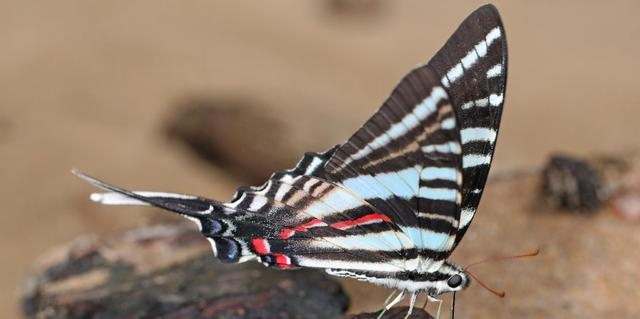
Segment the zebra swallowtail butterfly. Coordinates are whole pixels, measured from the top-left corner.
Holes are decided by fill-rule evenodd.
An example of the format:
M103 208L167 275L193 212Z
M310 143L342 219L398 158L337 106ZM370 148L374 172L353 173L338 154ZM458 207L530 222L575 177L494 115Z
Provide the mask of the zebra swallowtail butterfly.
M231 201L223 202L194 196L165 193L128 191L78 173L83 178L109 193L92 194L92 200L106 204L151 205L172 211L195 222L204 236L210 241L214 253L221 261L233 263L256 260L267 266L283 269L306 267L325 269L331 275L352 278L401 290L400 294L387 308L401 300L405 293L410 293L412 307L418 294L425 293L431 300L443 293L459 291L469 286L470 278L464 269L447 260L466 232L476 212L492 161L505 95L507 63L507 48L504 30L495 6L485 5L471 14L429 62L416 68L404 77L378 111L345 142L323 153L306 153L295 168L274 173L261 187L240 187Z

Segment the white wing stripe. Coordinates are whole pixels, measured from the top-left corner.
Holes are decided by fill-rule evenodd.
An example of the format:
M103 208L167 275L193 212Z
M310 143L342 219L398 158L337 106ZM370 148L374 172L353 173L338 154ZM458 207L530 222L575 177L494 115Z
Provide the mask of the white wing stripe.
M447 118L440 123L441 128L444 129L450 130L455 128L455 119L453 118Z
M316 157L315 156L312 160L312 161L306 169L305 171L305 175L311 174L319 165L323 163L323 162L320 158Z
M327 205L323 202L317 201L313 201L315 202L311 205L302 209L303 212L312 216L319 219L327 215L331 214L335 212L335 210Z
M467 102L466 102L460 107L464 110L469 109L473 107L483 107L492 106L496 107L501 105L503 101L504 97L502 93L500 94L492 94L488 97L483 98Z
M399 251L405 249L414 247L414 243L407 237L402 235L396 231L384 231L372 235L370 234L363 234L338 237L325 237L315 238L308 242L309 247L325 249L329 249L337 247L352 250L388 251Z
M486 75L488 79L491 78L499 76L502 74L502 64L497 64L495 65L487 71Z
M326 195L321 198L322 202L326 203L336 211L342 211L358 207L364 204L355 197L344 191L338 188L335 188Z
M474 46L475 47L466 54L461 60L461 61L451 68L441 80L441 83L447 88L464 74L464 69L469 69L475 65L479 59L485 56L488 49L494 41L501 37L501 31L499 27L496 27L489 32L484 39Z
M308 193L309 192L310 192L311 187L315 185L318 181L311 179L308 180L308 181L304 183L303 188L304 191Z
M462 66L466 69L468 69L472 67L477 61L479 57L477 53L474 49L473 49L468 52L468 54L461 60Z
M274 199L278 201L282 201L285 195L290 191L291 191L291 186L287 184L280 184L278 187L278 189L274 197Z
M344 269L389 272L394 272L406 269L405 264L410 260L402 259L397 259L385 261L385 263L369 262L364 262L341 260L327 260L302 256L296 256L299 265L305 267L336 269Z
M458 170L454 168L436 167L429 167L422 170L420 176L421 180L435 180L439 179L453 181L457 181L458 174Z
M148 206L149 204L145 202L138 200L122 194L113 192L109 192L105 193L93 193L90 195L90 199L95 202L98 202L105 205L141 205ZM145 197L160 197L182 199L198 199L194 196L180 194L161 192L137 191L132 192L136 194Z
M413 197L418 191L418 178L419 174L416 167L411 167L406 169L395 172L385 173L378 174L374 176L368 175L363 175L347 179L342 182L344 186L352 190L364 199L378 198L385 199L391 198L394 195L388 189L393 189L396 196L408 199ZM383 188L380 184L387 186Z
M478 44L474 46L474 48L477 53L479 57L484 57L486 54L488 49L487 42L484 40L483 40L478 43Z
M212 250L214 256L217 257L218 253L217 252L217 246L215 242L212 238L207 237L207 239L209 242L211 246Z
M391 140L401 136L411 129L419 125L419 121L423 120L436 110L438 103L443 99L447 97L446 91L442 87L436 86L432 90L429 96L425 98L422 102L415 107L412 112L408 114L398 123L393 124L390 128L356 153L351 156L351 160L357 160L369 155L373 150L386 146Z
M359 195L365 199L375 198L378 197L382 199L390 198L392 194L389 190L379 186L379 182L376 181L373 176L367 175L362 175L356 177L350 178L343 181L342 184L346 187L352 190Z
M419 194L420 197L435 200L443 200L447 201L456 202L457 197L458 195L458 191L454 189L440 188L420 187Z
M483 165L487 165L491 163L491 157L490 155L478 154L471 154L463 156L463 168L467 168L472 167Z
M412 198L418 192L418 170L412 167L400 171L375 175L375 179L388 188L393 190L396 195L403 198L408 199Z
M252 200L251 205L250 203L249 209L252 211L258 211L267 204L267 200L265 197L259 196L255 196Z
M467 226L471 223L473 217L476 211L474 208L463 208L461 211L460 220L460 224L459 229L461 229Z
M461 108L464 110L468 109L475 106L476 107L485 107L489 105L489 99L487 98L483 98L467 102L462 105Z
M476 127L474 128L466 128L460 131L461 139L462 143L464 144L475 141L485 141L493 144L495 141L497 136L497 132L493 129L489 128L480 128Z
M452 236L445 233L438 233L427 229L416 227L400 226L403 232L409 236L415 244L417 249L427 249L437 251L447 251L451 249L452 240Z
M441 153L451 153L458 154L460 153L460 149L459 145L455 142L447 142L449 143L437 144L429 145L422 147L422 151L426 153L438 152Z
M501 37L501 32L500 27L496 27L490 31L487 35L486 38L486 42L488 47L496 40Z
M489 98L489 104L492 106L498 106L502 104L503 100L503 95L502 93L500 94L491 94Z
M463 67L461 63L458 63L452 68L447 72L446 76L448 79L450 83L451 83L455 82L458 78L462 76L464 71Z

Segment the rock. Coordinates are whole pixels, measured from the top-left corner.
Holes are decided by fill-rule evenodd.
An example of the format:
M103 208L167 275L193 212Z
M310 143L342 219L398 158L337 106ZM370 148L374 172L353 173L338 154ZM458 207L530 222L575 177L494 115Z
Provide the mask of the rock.
M381 319L404 319L410 307L396 307L387 311ZM365 313L354 315L349 315L344 318L347 319L377 319L380 312L374 312L370 313ZM414 308L410 318L413 319L430 319L434 318L422 309Z
M325 0L323 3L326 11L331 17L358 21L368 19L377 18L381 18L388 8L387 6L391 6L393 4L378 0Z
M565 155L553 155L548 162L542 172L542 183L541 196L546 202L552 206L564 209L586 212L590 212L600 207L604 198L603 183L599 172L593 168L591 164L586 161Z
M303 114L297 114L295 109L287 108L269 108L267 102L232 96L212 97L196 97L185 99L176 105L174 113L166 121L165 130L170 138L187 146L191 152L207 162L223 168L244 182L254 185L260 185L275 171L293 167L306 151L323 151L344 140L350 133L346 125L341 124L338 118L321 110L308 110ZM331 123L330 127L324 123Z
M617 216L632 221L640 220L640 165L635 164L640 160L640 155L634 152L615 154L602 154L582 159L566 155L552 155L541 173L541 188L537 198L539 202L551 207L587 213L592 212L601 207L606 203Z
M609 192L611 196L610 205L612 212L623 219L636 222L640 221L640 153L632 154L624 156L626 161L613 167L619 169L610 169L604 172L605 180L610 181L611 186Z
M611 201L611 207L613 212L622 218L626 220L636 222L640 221L640 193L628 193L626 194L620 194L614 197Z
M235 265L224 265L214 260L207 242L191 225L177 224L144 227L104 238L83 237L46 255L39 261L27 283L22 299L23 313L29 318L275 318L340 318L348 306L349 300L338 283L328 278L322 272L313 270L287 271L272 270L252 262Z

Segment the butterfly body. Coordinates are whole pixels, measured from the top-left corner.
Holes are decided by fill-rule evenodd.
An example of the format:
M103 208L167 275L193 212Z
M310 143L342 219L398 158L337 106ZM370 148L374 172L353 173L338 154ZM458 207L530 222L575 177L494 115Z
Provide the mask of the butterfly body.
M462 268L447 260L467 230L476 212L493 156L506 88L507 50L503 27L496 9L489 4L477 10L466 19L441 50L427 63L414 69L403 78L377 112L345 142L323 153L306 153L294 169L275 172L262 187L241 187L230 201L224 202L188 195L130 191L107 184L87 176L80 176L110 193L94 194L91 199L106 204L131 204L150 205L170 210L194 221L204 236L211 242L214 254L220 261L233 263L256 260L271 268L290 269L304 267L325 269L328 274L361 280L411 293L413 302L419 292L434 298L443 293L462 290L469 285L469 277Z
M400 272L377 272L351 271L336 269L327 269L326 273L336 276L351 278L370 283L404 291L411 293L425 293L429 296L434 298L445 292L459 291L467 287L471 281L462 268L446 260L436 271L428 271L420 270ZM455 275L460 276L460 282L453 284L447 282Z

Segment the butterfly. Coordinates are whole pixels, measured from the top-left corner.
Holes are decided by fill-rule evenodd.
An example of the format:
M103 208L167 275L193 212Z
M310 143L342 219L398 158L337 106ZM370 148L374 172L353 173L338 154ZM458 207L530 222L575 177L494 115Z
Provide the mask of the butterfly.
M400 294L384 308L388 309L410 294L412 310L418 294L426 294L432 301L444 293L463 290L470 284L470 276L465 270L448 259L467 231L475 215L486 182L493 156L505 97L507 66L507 47L504 29L497 8L486 4L466 18L446 43L429 62L413 69L399 83L377 112L345 142L322 153L306 153L293 169L275 172L261 187L240 187L230 201L224 202L195 196L169 193L129 191L79 173L80 177L109 192L92 194L92 200L106 204L150 205L172 211L195 222L201 232L210 242L215 256L223 262L234 263L256 260L267 266L282 269L321 268L331 275L351 278L399 290Z

